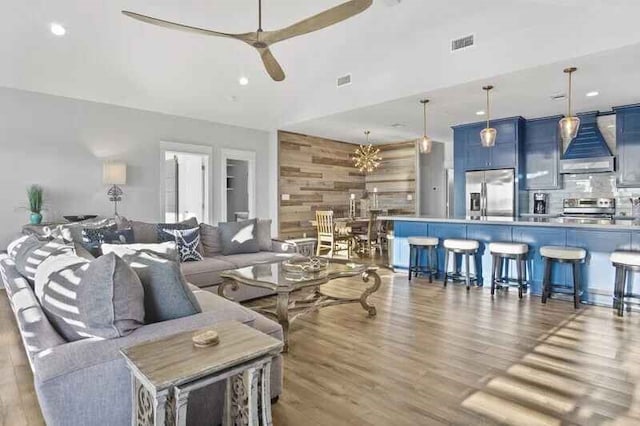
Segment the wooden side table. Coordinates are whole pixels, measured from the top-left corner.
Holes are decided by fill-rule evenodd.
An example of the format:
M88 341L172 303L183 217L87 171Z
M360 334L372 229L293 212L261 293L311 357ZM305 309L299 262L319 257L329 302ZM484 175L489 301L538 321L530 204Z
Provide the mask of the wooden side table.
M161 425L166 426L186 426L187 403L191 392L216 382L226 381L226 387L223 425L228 426L237 424L260 425L271 425L270 370L271 360L282 351L283 342L238 322L233 321L217 324L210 328L218 332L220 344L207 348L197 348L193 346L192 337L196 332L184 332L165 338L140 344L121 351L132 374L132 425L137 426Z
M299 238L286 240L284 241L295 246L297 253L307 257L312 257L316 255L316 242L317 242L316 238Z

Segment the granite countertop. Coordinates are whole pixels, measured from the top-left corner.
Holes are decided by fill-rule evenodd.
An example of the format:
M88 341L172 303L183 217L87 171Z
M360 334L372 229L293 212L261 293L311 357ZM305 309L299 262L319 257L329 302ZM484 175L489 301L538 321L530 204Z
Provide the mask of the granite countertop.
M630 218L609 220L587 219L579 220L550 216L525 216L517 218L509 217L484 217L480 218L460 217L453 217L449 218L426 216L380 216L379 220L426 222L449 223L479 224L509 225L528 226L562 227L573 228L589 228L603 230L640 230L640 220L634 220Z

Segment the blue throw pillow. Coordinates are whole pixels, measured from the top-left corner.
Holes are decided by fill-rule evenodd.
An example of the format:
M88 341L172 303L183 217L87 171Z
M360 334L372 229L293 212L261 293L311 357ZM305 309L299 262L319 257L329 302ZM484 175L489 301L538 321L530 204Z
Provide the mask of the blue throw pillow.
M185 223L157 223L156 228L158 242L166 242L175 240L173 233L164 231L193 229L195 227L191 224Z
M134 235L132 229L117 230L115 226L113 226L102 228L86 228L82 230L83 245L93 256L97 257L101 255L101 245L105 243L110 244L130 244L134 242Z
M204 260L198 249L200 242L200 230L198 226L197 228L187 229L163 229L163 233L171 238L175 241L179 256L181 262L196 261Z

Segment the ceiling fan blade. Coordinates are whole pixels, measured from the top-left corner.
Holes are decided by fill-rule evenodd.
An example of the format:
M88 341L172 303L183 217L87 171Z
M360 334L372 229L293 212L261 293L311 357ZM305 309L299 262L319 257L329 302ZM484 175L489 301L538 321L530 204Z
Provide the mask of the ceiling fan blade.
M288 27L278 30L262 32L261 38L265 43L270 44L276 43L280 41L319 30L335 24L352 17L368 9L372 4L374 0L352 0L301 21Z
M268 73L274 81L283 81L285 78L285 74L283 70L269 49L270 48L257 48L262 60L265 67Z
M121 12L126 16L147 23L166 28L203 35L222 37L237 39L252 44L256 39L256 33L234 34L213 31L196 27L176 23L124 10Z

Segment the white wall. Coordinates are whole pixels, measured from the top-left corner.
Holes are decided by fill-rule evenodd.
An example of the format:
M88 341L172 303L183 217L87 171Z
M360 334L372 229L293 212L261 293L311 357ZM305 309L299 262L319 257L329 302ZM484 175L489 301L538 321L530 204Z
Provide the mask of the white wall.
M258 217L269 217L272 193L268 178L274 174L269 169L269 134L266 132L144 111L5 88L0 89L0 247L5 247L8 241L28 220L28 213L19 208L26 206L25 188L31 184L41 184L45 191L45 221L59 220L65 214L92 214L108 215L112 213L112 206L106 195L107 187L101 184L102 160L107 159L122 160L128 164L128 184L122 188L125 193L119 211L122 216L151 221L162 219L162 207L160 203L160 141L169 141L214 146L212 204L218 207L224 186L216 169L219 165L219 149L224 148L254 150L259 160L256 164L256 209ZM214 207L214 221L218 221L217 211Z

